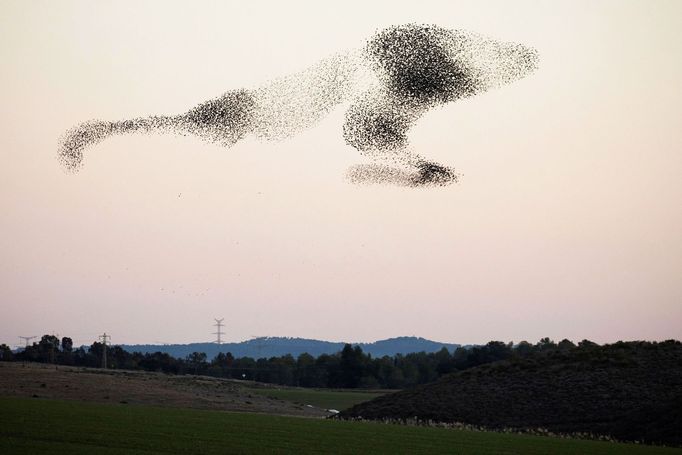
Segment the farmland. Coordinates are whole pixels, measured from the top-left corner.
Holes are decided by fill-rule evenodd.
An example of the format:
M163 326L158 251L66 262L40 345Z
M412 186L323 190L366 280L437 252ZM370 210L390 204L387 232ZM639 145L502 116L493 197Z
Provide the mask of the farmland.
M15 454L45 453L58 454L98 453L105 454L136 453L199 453L206 454L231 453L401 453L522 454L674 454L680 450L659 447L497 433L475 432L437 428L411 427L363 422L350 422L249 413L232 413L207 410L168 408L140 405L108 404L11 397L2 397L0 401L0 453Z
M339 390L310 389L296 388L277 388L272 387L266 388L249 389L256 393L271 398L288 401L294 403L304 405L311 405L318 408L342 410L383 395L385 392L379 392Z
M324 417L329 414L323 409L304 406L281 399L275 399L255 392L256 387L268 387L264 384L191 375L173 375L151 372L68 367L32 363L0 362L0 396L35 397L62 400L73 400L104 403L119 403L243 412L254 412L281 415L296 415L314 417Z

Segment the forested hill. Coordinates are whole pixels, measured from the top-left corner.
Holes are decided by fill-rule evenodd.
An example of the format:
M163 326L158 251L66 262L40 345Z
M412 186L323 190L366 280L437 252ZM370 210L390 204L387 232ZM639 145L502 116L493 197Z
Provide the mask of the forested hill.
M659 343L639 342L622 342L600 346L591 343L565 350L552 349L472 368L445 376L435 382L393 394L389 394L356 406L342 413L341 418L385 419L403 419L414 418L444 422L458 422L496 429L509 428L541 428L564 433L586 432L611 436L623 440L640 440L682 446L682 343L673 340Z
M229 352L236 358L242 357L263 358L277 357L289 354L295 357L305 352L315 357L324 354L332 354L340 352L344 348L345 342L333 342L299 338L273 337L261 337L237 343L224 343L219 345L215 343L202 343L155 345L120 345L125 350L131 352L151 353L158 352L166 353L178 358L183 358L195 352L201 352L206 353L209 359L214 357L220 352L225 353ZM439 351L444 347L453 352L459 344L441 343L418 337L398 337L369 343L352 343L361 347L364 353L370 354L374 357L391 356L419 352L431 353Z

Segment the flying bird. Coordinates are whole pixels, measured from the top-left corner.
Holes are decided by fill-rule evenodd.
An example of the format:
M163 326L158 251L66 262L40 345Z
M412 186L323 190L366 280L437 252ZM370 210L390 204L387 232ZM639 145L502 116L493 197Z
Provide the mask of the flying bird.
M230 90L215 98L199 104L184 113L173 115L160 115L116 121L89 120L66 132L59 141L59 159L66 169L75 171L81 167L85 150L109 137L121 134L163 132L195 136L228 148L249 135L264 140L281 140L311 127L340 105L347 105L342 129L345 142L361 153L374 159L374 163L354 166L346 172L353 183L389 183L413 187L450 184L458 179L454 169L423 157L411 148L408 131L424 113L435 107L469 97L522 78L537 69L538 55L534 49L520 44L499 41L468 31L447 29L434 25L407 24L389 27L374 34L362 46L335 54L302 71L269 82L259 87Z

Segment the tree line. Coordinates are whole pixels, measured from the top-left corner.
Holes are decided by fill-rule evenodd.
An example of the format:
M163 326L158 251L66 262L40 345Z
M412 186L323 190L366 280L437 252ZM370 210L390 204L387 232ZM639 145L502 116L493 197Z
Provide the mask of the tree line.
M492 341L485 345L457 348L453 353L445 348L433 353L423 352L373 358L370 354L363 353L361 347L348 344L337 354L323 354L317 357L304 353L295 358L291 355L256 359L249 357L234 358L231 353L220 353L209 361L205 353L195 352L184 358L177 358L162 352L149 353L129 352L118 346L106 346L97 341L90 346L74 348L70 337L60 339L52 335L44 335L40 341L14 353L7 345L0 345L0 361L26 361L88 367L101 367L105 348L108 368L151 371L172 374L194 374L225 378L242 379L291 386L329 388L398 389L431 382L446 374L501 360L507 360L528 357L540 352L569 350L577 347L574 343L565 339L557 343L546 337L534 344L524 341L517 344ZM597 345L584 339L578 346Z

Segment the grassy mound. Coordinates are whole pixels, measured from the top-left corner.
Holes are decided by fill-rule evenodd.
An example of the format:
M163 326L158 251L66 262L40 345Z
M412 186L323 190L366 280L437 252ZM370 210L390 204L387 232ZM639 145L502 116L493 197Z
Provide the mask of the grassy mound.
M523 358L481 366L446 376L433 383L382 397L355 406L341 413L341 418L386 419L416 419L444 422L460 422L495 429L507 428L524 429L544 428L554 432L570 433L583 432L606 435L622 440L633 440L682 446L682 344L674 340L662 343L624 342L602 346L588 345L566 350L555 350Z

